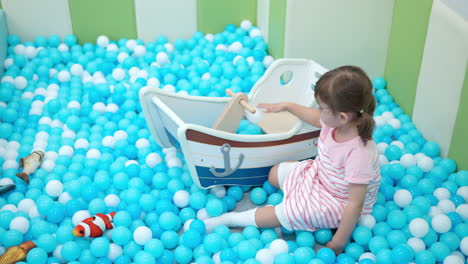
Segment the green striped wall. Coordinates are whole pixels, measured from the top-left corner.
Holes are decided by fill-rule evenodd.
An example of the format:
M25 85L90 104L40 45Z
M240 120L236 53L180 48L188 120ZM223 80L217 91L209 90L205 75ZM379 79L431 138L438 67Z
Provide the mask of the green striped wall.
M246 19L251 21L253 25L256 25L257 19L256 20L257 10L257 1L247 0L239 0L235 1L229 0L198 0L198 30L205 33L215 33L222 32L228 24L239 25L241 21Z
M384 75L387 81L389 91L403 110L409 115L412 116L415 101L416 89L422 60L429 19L433 0L408 1L406 0L396 0L395 2L389 46L387 56L387 62Z
M97 37L104 34L113 40L117 40L121 38L137 38L135 11L134 0L128 0L69 0L73 31L81 43L90 42L95 43Z
M453 159L457 161L458 168L464 170L468 170L468 142L467 138L468 134L468 64L467 64L462 91L460 99L460 104L458 110L455 126L452 138L451 145L448 156Z
M268 35L267 41L269 46L269 54L277 59L284 57L285 34L286 12L286 0L270 0L269 24Z

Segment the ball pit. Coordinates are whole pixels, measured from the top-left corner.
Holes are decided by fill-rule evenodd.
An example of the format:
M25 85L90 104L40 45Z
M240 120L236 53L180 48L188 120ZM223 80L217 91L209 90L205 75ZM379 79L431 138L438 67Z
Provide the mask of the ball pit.
M4 64L6 71L0 82L0 159L2 183L15 182L16 190L0 196L0 250L32 239L38 246L27 255L26 263L131 263L237 263L347 263L406 263L464 263L468 254L468 204L468 171L458 171L454 160L440 158L440 147L434 142L426 141L386 90L386 81L380 77L373 80L378 105L375 115L376 126L373 137L378 147L383 180L377 202L371 215L362 217L343 253L337 256L329 249L312 250L332 239L332 230L322 229L315 232L290 232L286 230L260 229L251 226L238 233L219 226L212 234L206 234L203 219L233 210L243 197L258 205L275 205L281 202L283 193L267 183L256 188L217 187L208 191L196 187L184 167L184 158L174 149L163 149L157 145L149 132L138 101L138 92L144 85L182 94L209 96L223 96L226 88L247 93L274 60L267 52L267 46L258 29L249 21L243 21L239 27L228 25L223 32L214 35L197 32L189 39L177 39L171 44L164 35L146 43L138 39L122 39L116 42L105 36L98 37L95 44L79 45L75 36L69 35L62 40L57 36L38 36L35 41L22 43L17 36L9 35L8 57ZM70 231L82 220L97 213L115 212L114 229L101 237L88 240L74 237ZM47 152L41 166L31 177L30 185L25 185L16 176L20 158L37 148ZM238 134L260 134L260 129L255 124L262 114L259 110L257 114L241 121Z

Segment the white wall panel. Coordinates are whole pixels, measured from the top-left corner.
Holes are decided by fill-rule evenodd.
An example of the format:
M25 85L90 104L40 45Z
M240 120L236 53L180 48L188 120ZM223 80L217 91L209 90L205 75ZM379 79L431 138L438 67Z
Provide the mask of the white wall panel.
M361 67L373 77L383 76L386 60L387 51L391 28L394 0L381 1L369 0L355 0L351 1L335 0L287 0L287 7L284 57L305 57L315 60L327 68L332 69L347 64L353 64Z
M440 144L443 157L448 153L460 101L460 96L462 88L468 60L468 21L463 19L461 15L448 7L440 0L434 0L428 27L428 31L417 88L415 104L413 112L413 120L418 129L424 132L424 136L429 140L434 141Z
M167 37L172 41L178 38L182 38L186 39L191 37L197 30L197 0L135 0L135 7L138 37L145 41L154 41L157 36L163 35Z
M72 29L70 13L68 1L62 0L2 0L2 5L6 14L9 33L18 35L22 41L33 41L37 36L42 35L47 37L53 34L59 35L63 38L67 35L72 34Z
M258 0L257 5L257 25L261 31L264 38L268 39L269 18L270 0Z

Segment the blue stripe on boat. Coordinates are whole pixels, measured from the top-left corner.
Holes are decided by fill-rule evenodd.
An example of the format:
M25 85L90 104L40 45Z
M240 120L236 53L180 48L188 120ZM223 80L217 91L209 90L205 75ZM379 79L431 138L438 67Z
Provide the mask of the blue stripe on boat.
M251 168L239 169L232 174L225 177L216 177L210 172L210 168L207 167L195 166L201 186L206 188L207 187L217 185L239 185L256 186L261 185L267 180L269 171L273 167L271 166L256 168ZM216 169L217 172L223 172L223 169Z

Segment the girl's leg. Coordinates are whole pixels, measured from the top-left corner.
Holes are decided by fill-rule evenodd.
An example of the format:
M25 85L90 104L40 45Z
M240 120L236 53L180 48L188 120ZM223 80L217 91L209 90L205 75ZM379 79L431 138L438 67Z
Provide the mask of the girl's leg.
M280 164L277 164L271 168L269 172L268 179L269 183L273 186L279 189L280 189L278 178L278 169Z
M211 218L204 220L206 227L206 231L209 233L213 231L216 227L220 225L224 225L228 227L245 227L251 225L258 227L266 228L277 227L281 226L281 225L275 213L275 206L267 206L265 207L256 208L241 212L232 212L226 213L220 216Z

